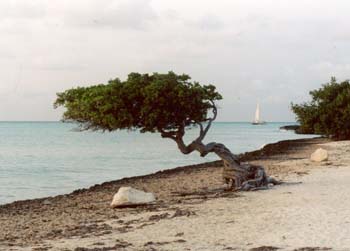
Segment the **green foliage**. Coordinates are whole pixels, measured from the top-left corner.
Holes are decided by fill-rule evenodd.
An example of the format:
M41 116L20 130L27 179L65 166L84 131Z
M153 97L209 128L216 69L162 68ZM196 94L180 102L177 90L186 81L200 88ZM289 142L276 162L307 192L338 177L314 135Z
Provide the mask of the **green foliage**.
M297 119L301 126L299 130L300 133L314 133L333 137L339 139L350 139L350 84L348 80L337 84L336 78L332 78L330 82L324 85L319 89L311 91L310 94L312 98L312 101L308 103L298 104L292 104L292 110L297 115Z
M111 131L121 129L139 129L143 132L168 131L176 131L180 128L198 123L207 121L207 113L214 106L214 102L222 98L213 85L205 85L203 86L196 82L191 82L188 75L178 75L172 72L165 74L148 74L130 73L126 81L120 81L118 78L110 81L106 84L102 84L89 87L80 87L68 90L57 94L57 98L54 104L55 108L62 105L66 110L63 116L63 121L69 121L78 122L83 130L91 129L94 130L106 130Z

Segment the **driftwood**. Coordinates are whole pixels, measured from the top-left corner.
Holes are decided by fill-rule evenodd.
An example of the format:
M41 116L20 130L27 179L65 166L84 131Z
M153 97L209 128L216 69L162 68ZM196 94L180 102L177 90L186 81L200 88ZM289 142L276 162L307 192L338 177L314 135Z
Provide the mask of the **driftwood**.
M229 166L224 166L223 171L223 178L226 184L228 184L230 188L235 188L238 190L248 191L249 190L255 190L268 189L269 184L277 185L282 183L271 177L267 176L265 170L262 166L247 164L243 164L240 166L248 171L244 172L247 176L242 177L242 176L239 177L233 169ZM234 185L230 183L235 182Z
M241 164L237 156L233 154L230 150L220 143L213 142L206 144L202 142L217 115L217 109L213 101L212 103L213 117L208 119L205 127L200 123L192 121L185 121L182 126L175 131L167 131L159 129L161 133L162 137L171 139L175 141L180 151L185 154L189 154L194 151L198 151L202 157L203 157L210 153L214 153L222 159L224 164L223 173L223 179L230 189L242 190L246 191L267 188L269 183L275 184L275 185L280 183L273 178L268 176L262 166L247 164ZM187 146L183 141L183 137L185 133L185 125L195 123L199 126L200 130L199 136Z

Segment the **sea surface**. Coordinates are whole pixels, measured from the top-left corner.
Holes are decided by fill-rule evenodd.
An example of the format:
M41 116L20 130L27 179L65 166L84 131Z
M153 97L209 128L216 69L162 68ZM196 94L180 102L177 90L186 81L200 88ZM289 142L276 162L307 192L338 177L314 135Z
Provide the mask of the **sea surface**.
M12 201L50 196L71 192L76 189L88 187L95 184L131 176L148 174L156 171L185 165L201 163L218 159L215 154L210 154L204 159L195 152L189 155L181 154L172 140L161 138L159 134L142 134L136 131L120 131L111 133L93 132L76 132L74 124L55 122L0 122L0 204L8 203ZM255 126L244 122L215 122L207 136L205 142L214 141L224 143L233 153L240 153L260 149L264 144L276 142L281 140L314 137L313 135L298 135L291 131L283 131L278 127L292 123L268 123L264 125ZM186 138L189 142L198 134L197 128L186 131Z

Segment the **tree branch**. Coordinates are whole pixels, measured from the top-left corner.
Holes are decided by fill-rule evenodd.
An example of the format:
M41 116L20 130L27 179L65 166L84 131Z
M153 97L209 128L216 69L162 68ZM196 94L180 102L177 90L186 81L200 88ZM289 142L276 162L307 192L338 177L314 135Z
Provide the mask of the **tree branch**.
M160 133L161 133L161 137L165 138L169 138L175 140L176 142L176 132L172 131L169 131L169 132L162 130L164 129L159 129Z
M204 131L204 130L203 126L200 122L196 122L197 126L198 124L200 128L200 136Z
M217 115L217 108L215 104L211 99L210 101L212 105L213 113L213 117L207 119L208 122L205 128L206 129L203 129L203 125L201 123L197 123L200 124L200 134L196 141L202 141L205 137L211 126L212 122L216 119Z
M171 138L176 142L179 149L183 154L189 154L194 151L198 151L202 157L206 156L208 153L213 152L220 156L220 152L219 148L229 152L229 151L224 145L213 142L206 145L202 143L203 140L210 128L212 123L217 117L217 108L214 101L210 100L212 107L213 116L207 119L208 122L204 129L203 124L199 122L194 122L200 126L200 132L198 137L193 142L188 145L186 145L183 139L185 132L186 121L183 121L182 125L175 131L166 131L163 129L157 129L160 131L163 138Z

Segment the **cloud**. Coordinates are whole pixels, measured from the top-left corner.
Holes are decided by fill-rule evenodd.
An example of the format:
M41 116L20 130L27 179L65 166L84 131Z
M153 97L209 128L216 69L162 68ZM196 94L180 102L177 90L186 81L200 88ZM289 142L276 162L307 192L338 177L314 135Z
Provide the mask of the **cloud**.
M208 31L217 31L223 28L224 26L224 24L222 20L217 16L215 15L209 14L200 18L197 24L200 29Z
M85 27L96 28L107 27L119 29L128 29L141 30L145 29L158 18L157 13L153 8L150 0L135 0L129 1L123 0L125 1L105 1L105 4L98 0L98 4L96 6L96 1L87 8L72 8L68 5L64 6L68 9L64 17L66 25L76 25Z
M327 77L330 79L331 76L335 76L337 78L341 81L345 79L349 79L350 75L349 76L350 68L350 62L348 63L334 63L327 61L323 61L312 65L309 68L312 74L323 76L326 78Z
M45 64L41 64L37 66L33 67L35 68L42 71L62 71L60 72L75 71L73 72L85 70L87 69L87 67L83 65L79 65L71 63L72 64L66 63L56 63L58 64L52 63L49 63Z
M3 19L36 19L44 17L46 14L46 7L43 1L37 0L29 0L31 1L25 0L2 0L4 1L0 1L0 20Z
M0 61L11 59L14 59L15 58L14 54L9 51L5 49L0 47ZM0 45L1 47L1 43Z
M0 115L0 119L31 117L31 111L38 108L33 102L41 103L37 119L59 118L59 112L51 110L55 93L78 85L85 86L92 84L106 82L109 78L119 77L123 80L130 71L147 72L165 72L172 70L178 73L187 73L195 80L205 84L214 83L225 98L221 104L220 120L250 120L255 109L256 101L260 100L265 112L271 108L269 120L290 120L294 118L289 109L290 102L301 102L308 97L308 91L319 87L334 75L340 80L350 77L350 62L347 56L350 52L347 29L350 19L347 13L350 6L350 1L308 1L244 0L200 1L176 0L59 0L55 1L43 0L0 0L0 94L14 93L8 100L22 108L17 110L5 109ZM27 103L16 97L20 94L29 98ZM5 102L0 100L0 107L7 107ZM35 98L29 99L34 92Z

